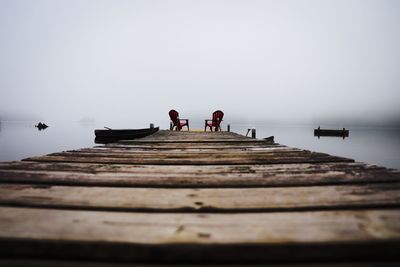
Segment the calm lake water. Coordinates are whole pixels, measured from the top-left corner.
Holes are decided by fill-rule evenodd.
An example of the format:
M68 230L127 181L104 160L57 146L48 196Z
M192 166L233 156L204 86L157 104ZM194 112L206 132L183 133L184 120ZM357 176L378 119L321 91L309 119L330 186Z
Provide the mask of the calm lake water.
M257 124L253 125L243 124L231 124L231 131L246 135L247 128L255 128L257 132L257 138L262 138L274 135L276 142L289 146L341 156L352 158L358 161L394 168L400 169L400 129L356 127L349 127L350 134L349 138L324 137L318 138L313 136L314 125L279 125ZM50 127L41 131L34 127L35 122L1 122L0 127L0 161L7 161L20 160L27 157L47 154L49 153L94 146L94 129L104 127L100 123L49 123ZM144 128L148 125L133 125L125 128ZM167 123L160 127L164 129L169 128ZM201 128L201 125L193 124L194 128Z

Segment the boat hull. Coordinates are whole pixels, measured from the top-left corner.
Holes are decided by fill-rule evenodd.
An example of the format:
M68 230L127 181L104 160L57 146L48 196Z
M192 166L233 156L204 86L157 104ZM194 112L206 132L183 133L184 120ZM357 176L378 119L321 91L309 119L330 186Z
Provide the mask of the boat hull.
M142 138L150 135L158 131L160 127L155 127L155 128L133 129L106 129L108 130L102 129L96 129L95 132L95 137L96 135L95 142L98 143L107 143L114 142L120 140L129 140L138 138Z

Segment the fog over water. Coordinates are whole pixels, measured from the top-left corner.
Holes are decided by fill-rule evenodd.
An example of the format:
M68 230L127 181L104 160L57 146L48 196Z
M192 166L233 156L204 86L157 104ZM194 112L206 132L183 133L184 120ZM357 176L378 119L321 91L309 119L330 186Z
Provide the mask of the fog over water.
M400 1L375 0L293 1L186 1L37 0L0 0L0 115L3 120L19 118L38 119L45 121L63 121L94 120L111 125L129 121L144 123L152 122L164 126L168 125L167 110L174 108L180 111L182 117L187 117L200 123L216 109L221 109L231 121L290 123L355 123L368 124L400 122Z

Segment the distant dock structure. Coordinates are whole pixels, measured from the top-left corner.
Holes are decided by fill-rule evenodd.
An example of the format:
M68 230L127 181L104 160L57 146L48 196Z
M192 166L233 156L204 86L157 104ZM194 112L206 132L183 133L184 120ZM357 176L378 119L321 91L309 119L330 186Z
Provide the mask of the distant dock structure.
M178 263L201 264L234 263L238 264L273 263L301 264L318 262L322 266L331 263L352 266L369 261L400 264L400 173L396 170L355 162L351 159L289 147L269 140L254 139L230 132L198 132L161 130L147 137L29 158L22 161L0 162L0 265L29 266L60 264L64 266L84 266L91 263L105 263L115 266L126 263L139 263L144 266L157 263L165 264Z
M349 137L349 130L346 130L344 127L342 130L328 129L321 129L319 126L318 128L314 130L314 136L317 136L319 139L322 135L322 137L342 137L343 139L347 137Z

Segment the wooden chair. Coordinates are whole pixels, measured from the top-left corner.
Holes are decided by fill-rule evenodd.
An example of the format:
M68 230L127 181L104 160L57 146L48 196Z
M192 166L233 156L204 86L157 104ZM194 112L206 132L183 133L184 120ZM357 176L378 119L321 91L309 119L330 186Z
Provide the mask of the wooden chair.
M212 127L214 127L214 130L217 131L221 131L221 127L220 125L222 121L224 114L222 111L218 110L212 114L212 120L205 120L205 130L206 132L208 126L212 132Z
M175 127L175 130L179 131L183 128L182 127L186 126L189 132L189 120L187 119L180 119L179 117L179 113L175 110L171 110L170 109L169 114L171 121L170 126L170 130L173 130Z

